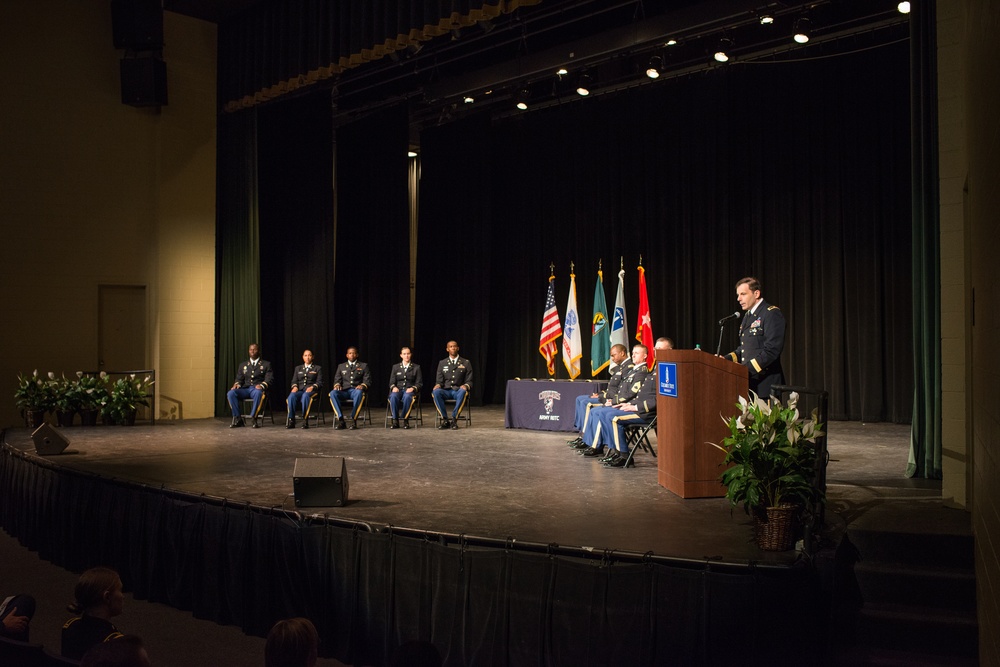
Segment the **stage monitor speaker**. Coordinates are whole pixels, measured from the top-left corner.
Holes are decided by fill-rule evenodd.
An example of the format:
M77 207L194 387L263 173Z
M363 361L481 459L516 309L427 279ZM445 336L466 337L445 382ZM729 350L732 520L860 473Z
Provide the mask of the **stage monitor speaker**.
M293 487L296 507L329 507L346 505L348 501L348 478L345 461L342 457L315 457L313 458L296 458L293 473Z
M162 0L111 0L112 22L112 32L114 47L118 49L147 50L157 50L163 47L164 41Z
M149 57L129 58L120 60L121 95L122 103L128 105L136 107L163 106L167 104L167 90L166 67L165 62L157 58Z
M44 423L34 430L31 436L35 446L36 453L44 456L61 454L69 445L69 440L48 423Z

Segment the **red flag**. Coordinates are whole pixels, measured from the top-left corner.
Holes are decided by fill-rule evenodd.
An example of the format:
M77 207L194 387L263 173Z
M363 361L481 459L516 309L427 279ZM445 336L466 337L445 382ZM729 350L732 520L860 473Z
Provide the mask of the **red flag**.
M563 334L555 301L554 288L554 276L550 276L542 325L539 344L539 351L546 360L549 376L555 376L555 366L554 362L559 350L556 340Z
M638 267L639 275L639 307L636 336L636 340L647 347L648 351L647 362L647 366L651 371L655 363L654 344L648 300L644 269L641 265Z

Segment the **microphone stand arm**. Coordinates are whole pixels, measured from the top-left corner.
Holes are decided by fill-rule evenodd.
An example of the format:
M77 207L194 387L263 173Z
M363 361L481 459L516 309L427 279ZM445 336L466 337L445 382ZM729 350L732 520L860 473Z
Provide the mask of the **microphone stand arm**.
M725 322L720 323L720 328L718 342L716 352L716 356L721 356L721 345L724 331L725 327Z

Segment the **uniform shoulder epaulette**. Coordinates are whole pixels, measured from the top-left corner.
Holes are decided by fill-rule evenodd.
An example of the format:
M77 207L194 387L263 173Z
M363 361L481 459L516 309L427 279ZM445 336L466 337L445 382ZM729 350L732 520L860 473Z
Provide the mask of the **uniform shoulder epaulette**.
M769 311L779 309L778 306L772 305L771 304L768 308Z

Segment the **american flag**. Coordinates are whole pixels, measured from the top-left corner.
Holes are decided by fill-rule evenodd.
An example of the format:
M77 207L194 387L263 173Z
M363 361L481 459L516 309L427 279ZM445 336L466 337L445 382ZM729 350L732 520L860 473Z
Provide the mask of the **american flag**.
M560 347L555 343L562 334L560 320L555 301L554 288L554 276L550 276L548 286L545 308L541 330L539 345L539 351L546 360L547 368L550 377L555 375L555 359Z

